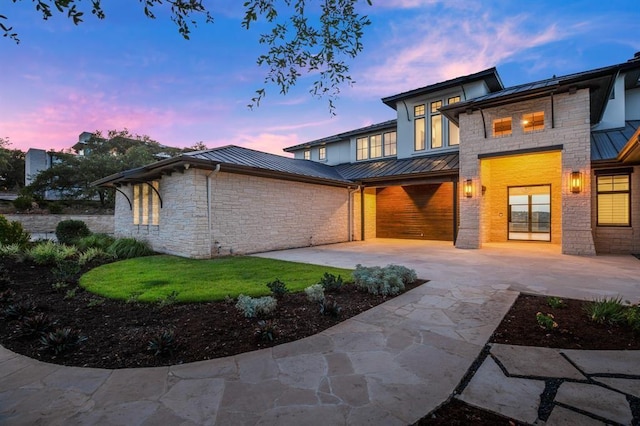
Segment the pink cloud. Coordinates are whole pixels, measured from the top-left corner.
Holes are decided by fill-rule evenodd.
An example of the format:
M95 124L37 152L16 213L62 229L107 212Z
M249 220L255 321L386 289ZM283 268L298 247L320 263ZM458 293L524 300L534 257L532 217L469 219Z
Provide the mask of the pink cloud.
M291 156L291 155L283 152L283 148L300 143L297 134L284 134L262 133L257 135L240 134L230 140L230 144L241 146L247 148L284 156Z

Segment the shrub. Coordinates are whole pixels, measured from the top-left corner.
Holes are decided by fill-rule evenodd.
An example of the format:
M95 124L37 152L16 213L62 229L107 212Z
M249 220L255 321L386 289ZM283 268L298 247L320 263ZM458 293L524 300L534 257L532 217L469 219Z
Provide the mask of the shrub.
M82 336L76 331L69 328L58 328L52 332L49 332L45 334L39 339L43 349L51 351L57 355L74 348L86 340L86 337Z
M278 298L289 292L289 289L287 288L285 283L276 278L276 280L267 284L267 286L270 290L274 297Z
M27 254L36 263L42 265L48 265L57 264L67 259L71 258L77 254L77 249L73 246L68 246L56 243L49 240L38 243L29 250Z
M539 326L544 329L547 330L551 330L558 327L558 323L554 320L554 316L550 313L544 314L541 312L537 312L536 316L536 320Z
M153 252L146 242L140 241L133 238L122 238L116 240L108 247L107 252L115 257L119 259L126 259L151 255Z
M32 208L34 201L34 200L31 196L25 195L20 195L14 200L13 201L13 206L19 211L25 211Z
M401 292L405 289L405 284L411 283L417 279L414 271L405 267L396 265L389 265L384 268L378 267L364 267L358 263L353 274L354 281L357 287L373 294L386 296L389 295L395 295Z
M255 331L256 337L262 340L267 341L272 341L278 336L279 330L276 321L272 320L260 320L257 324Z
M22 247L28 243L31 237L29 233L24 230L21 223L16 221L9 221L2 215L0 215L0 244L5 245L9 245L16 244Z
M65 220L58 223L55 231L58 242L64 244L73 245L81 238L90 235L91 233L86 224L80 220Z
M67 290L64 296L64 299L67 300L74 299L76 296L77 292L77 288L73 288L68 290Z
M174 351L178 349L178 343L175 336L175 332L172 330L165 330L155 335L150 339L148 343L147 350L153 352L155 356L173 355Z
M40 313L31 316L25 317L18 323L17 330L18 334L22 336L30 336L39 335L43 334L47 332L51 329L53 324L44 313Z
M556 309L561 308L566 308L566 303L561 298L557 297L548 297L547 300L547 305L552 308Z
M324 287L320 284L315 284L304 289L306 294L309 301L313 303L319 303L325 300Z
M627 307L624 313L624 317L628 325L635 331L640 331L640 305L633 305L628 307Z
M325 272L319 283L323 287L326 292L336 292L340 291L343 285L343 281L340 275L336 276L332 274Z
M52 274L57 281L58 282L68 282L72 281L73 277L80 272L80 266L77 262L69 260L64 259L57 262L56 266L52 270Z
M108 254L108 253L101 249L96 247L91 247L82 252L78 257L78 265L85 265L90 262L96 259L106 259L112 256Z
M236 308L240 310L246 318L252 318L258 316L271 314L277 308L277 300L270 296L266 296L258 298L254 298L240 294L237 299Z
M320 314L330 316L336 318L340 315L342 308L338 304L336 300L328 297L320 303Z
M17 257L23 253L23 250L20 244L19 244L13 243L15 244L8 244L6 245L0 244L0 257Z
M622 299L619 297L617 298L607 298L597 299L589 303L585 306L585 310L593 322L602 323L606 322L613 323L617 323L623 321L625 308L622 303Z
M63 205L58 202L52 202L47 205L47 210L52 214L61 214L63 211Z
M106 252L110 246L115 242L115 238L109 235L102 233L96 233L81 238L76 241L76 247L81 251L85 251L91 248L97 248L102 250Z

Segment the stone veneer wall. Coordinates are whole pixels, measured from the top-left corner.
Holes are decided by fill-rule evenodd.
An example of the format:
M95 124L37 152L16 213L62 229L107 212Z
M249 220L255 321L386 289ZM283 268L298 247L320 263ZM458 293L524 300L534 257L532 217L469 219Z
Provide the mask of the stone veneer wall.
M218 246L221 255L258 252L279 249L293 248L349 241L349 189L221 172L211 178L211 196L212 216L211 231L214 255L218 254Z
M551 98L547 97L487 109L483 111L487 137L484 137L483 118L480 112L460 115L461 142L460 147L460 183L472 178L475 187L473 198L460 197L460 226L456 246L460 248L479 248L482 244L482 235L487 235L488 230L483 231L482 216L481 175L479 155L525 149L540 148L563 144L562 158L562 253L589 255L595 254L591 224L590 122L589 115L589 90L580 90L573 94L561 94L554 97L555 128L551 128ZM521 126L522 114L540 111L545 111L545 130L524 134ZM492 123L495 118L512 117L513 135L495 138L492 134ZM583 190L580 194L572 194L569 190L570 173L577 170L581 171L584 179Z
M634 166L634 171L630 176L631 198L631 226L627 227L597 226L597 204L596 183L595 174L592 178L592 224L594 231L594 240L597 254L619 254L640 253L640 166Z
M5 216L10 221L15 221L20 222L25 230L31 233L54 233L58 223L65 220L79 220L84 222L93 233L99 233L114 234L114 215L68 215L48 214L44 215L36 214L10 214Z

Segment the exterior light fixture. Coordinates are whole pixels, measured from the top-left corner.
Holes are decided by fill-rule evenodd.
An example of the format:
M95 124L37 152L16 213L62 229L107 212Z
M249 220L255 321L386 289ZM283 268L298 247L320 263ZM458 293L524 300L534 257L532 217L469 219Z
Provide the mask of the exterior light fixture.
M473 183L472 179L467 179L464 184L463 189L464 194L467 198L471 198L473 195Z
M570 189L572 193L580 193L582 190L582 173L579 171L574 171L571 173L570 184Z

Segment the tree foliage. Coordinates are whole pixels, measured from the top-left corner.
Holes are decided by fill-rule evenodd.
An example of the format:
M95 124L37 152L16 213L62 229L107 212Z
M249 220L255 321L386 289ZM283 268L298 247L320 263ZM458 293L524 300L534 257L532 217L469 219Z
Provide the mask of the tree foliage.
M107 132L107 138L103 137L102 132L98 131L87 141L82 146L83 155L76 155L62 151L54 153L54 164L48 169L41 171L27 188L29 192L38 197L45 198L46 191L53 191L68 199L99 199L102 205L111 205L113 201L113 190L106 188L92 186L91 183L104 177L126 170L143 166L159 159L175 156L187 151L177 148L164 146L145 135L133 135L125 128L121 131L114 130Z
M247 30L260 21L266 22L268 30L260 35L259 40L266 50L257 59L258 65L266 68L265 85L274 84L283 96L297 84L299 78L304 75L316 76L309 93L315 97L327 97L330 113L335 113L335 101L339 95L341 86L353 84L350 74L349 61L355 58L363 49L362 39L364 29L372 22L357 10L360 4L372 5L371 0L245 0L244 5L244 16L240 25ZM155 19L154 8L159 7L170 7L170 18L178 28L178 32L187 40L190 36L192 27L197 26L198 19L204 19L206 23L213 23L213 12L205 7L202 0L140 0L144 13L148 18ZM45 21L56 13L65 14L77 25L84 22L85 13L89 11L98 19L106 19L106 14L102 7L102 0L33 0L37 11ZM0 14L0 28L7 37L19 43L18 33L6 24L8 18ZM257 107L266 95L266 88L259 88L249 104L250 108ZM11 0L15 3L24 0Z
M16 191L24 186L25 164L25 153L21 150L9 148L11 144L8 138L4 138L0 137L0 191Z

